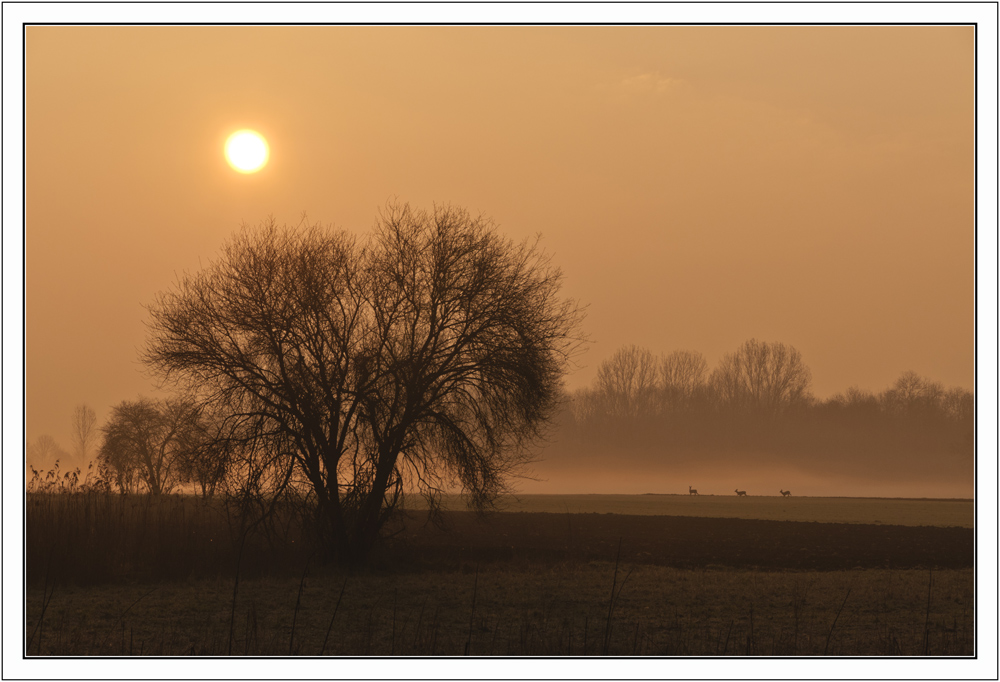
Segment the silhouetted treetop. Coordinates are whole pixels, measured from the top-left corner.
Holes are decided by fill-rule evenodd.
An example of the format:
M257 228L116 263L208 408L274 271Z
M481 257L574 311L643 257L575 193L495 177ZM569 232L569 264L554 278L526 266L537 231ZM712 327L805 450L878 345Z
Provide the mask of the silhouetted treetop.
M756 339L749 339L734 352L725 355L711 375L711 382L722 404L733 409L764 415L776 415L793 406L807 403L811 398L809 391L811 372L802 360L801 353L793 347L777 342L763 342Z

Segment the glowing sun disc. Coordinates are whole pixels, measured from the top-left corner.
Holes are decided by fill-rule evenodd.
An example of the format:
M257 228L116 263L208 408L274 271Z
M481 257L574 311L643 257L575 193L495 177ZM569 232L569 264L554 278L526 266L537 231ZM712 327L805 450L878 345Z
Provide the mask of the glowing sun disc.
M225 144L225 155L230 165L237 171L243 173L252 173L258 171L268 162L269 150L266 140L258 133L252 130L245 129L233 133L227 140Z

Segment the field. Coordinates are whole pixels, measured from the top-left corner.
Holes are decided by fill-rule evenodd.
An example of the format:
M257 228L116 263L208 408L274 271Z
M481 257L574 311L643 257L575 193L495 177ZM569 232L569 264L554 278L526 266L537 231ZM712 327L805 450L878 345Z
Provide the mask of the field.
M425 513L414 508L365 571L348 574L310 559L311 552L295 534L273 535L246 547L235 585L235 545L224 514L217 507L179 496L155 502L138 498L84 496L28 497L28 581L25 644L28 655L354 655L704 655L925 655L966 656L974 654L974 627L972 502L965 500L849 500L841 498L689 498L685 496L530 496L508 501L507 510L484 519L468 512L446 511L444 530L427 523Z

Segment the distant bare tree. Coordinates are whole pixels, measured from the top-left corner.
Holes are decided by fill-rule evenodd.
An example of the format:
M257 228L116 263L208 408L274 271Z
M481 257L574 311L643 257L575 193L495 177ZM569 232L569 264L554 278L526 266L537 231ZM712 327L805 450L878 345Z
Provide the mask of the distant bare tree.
M881 401L886 412L900 416L914 416L927 417L936 412L943 414L943 406L945 402L945 391L943 385L920 376L915 371L905 371L896 381L893 386L882 393Z
M53 467L57 461L64 465L66 464L67 454L50 435L45 434L37 437L33 443L29 443L26 448L26 458L29 465L47 469Z
M569 398L569 407L574 423L586 427L596 425L601 416L603 409L600 405L600 401L595 390L585 387L573 391Z
M90 458L91 452L99 437L99 433L96 424L97 420L94 411L84 403L76 407L73 414L72 423L71 439L74 456L81 466L85 466Z
M157 401L145 397L134 401L125 401L114 407L108 422L103 428L104 438L99 455L102 467L111 472L119 489L124 493L136 492L143 488L155 495L170 492L181 479L179 461L185 439L184 435L192 426L196 411L189 401L181 399Z
M916 372L906 371L891 386L877 397L883 411L897 422L897 427L911 433L918 433L924 442L933 434L950 433L951 444L949 448L952 453L972 457L975 451L975 402L973 393L960 388L945 390L942 384L920 376Z
M873 393L855 386L851 386L843 393L837 394L830 399L830 402L839 406L852 410L871 413L875 413L879 410L878 397Z
M705 385L708 363L700 352L680 350L672 352L661 360L660 371L663 392L666 403L674 408L685 407L689 406L696 393Z
M944 395L942 399L942 405L948 416L957 422L972 425L975 414L975 403L974 394L968 390L956 387L948 390Z
M184 277L151 306L150 341L143 359L164 376L200 393L202 403L227 414L223 434L232 457L229 478L259 500L306 491L316 530L334 556L342 560L363 558L407 489L419 490L433 503L448 480L458 482L475 508L486 509L526 458L526 451L558 404L561 375L578 340L579 308L558 296L562 276L535 243L514 244L499 235L492 221L449 206L426 213L393 203L380 215L371 238L361 246L348 234L307 225L281 229L272 220L258 229L245 228L204 271Z
M776 416L791 406L806 403L809 399L809 388L811 373L802 360L799 351L782 343L767 343L752 339L743 344L736 352L725 355L711 377L711 384L724 405L762 415Z
M657 360L651 351L631 344L620 349L599 365L595 385L596 391L607 413L613 417L635 418L654 415L657 411L657 388L659 382Z

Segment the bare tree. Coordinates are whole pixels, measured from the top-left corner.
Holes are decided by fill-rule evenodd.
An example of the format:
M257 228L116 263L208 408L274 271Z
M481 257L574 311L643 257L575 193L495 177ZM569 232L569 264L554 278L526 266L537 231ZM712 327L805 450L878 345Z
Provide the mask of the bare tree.
M595 386L606 411L612 417L636 418L655 415L657 411L657 387L659 382L657 360L650 350L633 345L620 348L611 358L604 361L599 365Z
M736 352L725 355L711 377L711 383L722 403L728 407L761 415L775 416L792 406L809 401L810 371L801 358L801 354L794 348L778 342L768 343L752 339L743 344Z
M826 408L833 408L843 413L844 418L848 418L855 428L869 428L879 422L882 417L882 408L879 401L879 396L872 392L852 385L846 391L834 395L824 404Z
M660 378L665 401L670 407L677 408L688 407L698 391L704 387L707 375L707 362L701 353L694 351L679 350L671 353L662 359L660 367Z
M57 463L65 464L68 455L61 447L54 438L49 435L45 434L36 438L34 442L27 444L26 451L26 460L29 466L36 466L40 468L48 469L58 465Z
M99 437L99 433L96 424L97 420L94 411L88 405L82 404L76 407L73 414L71 440L74 456L82 466L85 466L90 458L91 452Z
M882 393L880 397L884 411L894 415L926 418L937 414L944 414L946 399L946 394L942 384L922 377L913 371L906 371L894 382L893 386Z
M123 493L135 492L144 487L151 494L169 493L181 480L179 460L185 440L184 433L190 429L197 411L189 401L181 399L158 401L145 398L134 401L124 401L114 408L107 424L103 427L104 439L99 454L101 465L111 472L118 487Z
M560 378L578 341L579 308L558 296L562 276L535 242L515 244L499 236L492 221L449 206L425 212L390 204L378 219L372 236L362 245L347 234L317 227L279 228L272 220L258 229L245 228L206 270L184 277L151 305L150 341L143 359L164 376L198 391L204 404L226 412L225 440L234 456L230 473L246 485L269 486L268 497L307 489L316 529L334 555L345 560L364 557L406 489L418 490L433 501L450 480L459 484L476 509L486 509L525 460L527 449L558 404Z
M949 417L957 422L966 424L972 427L975 414L975 401L973 393L965 389L956 387L946 391L942 399L942 405Z

